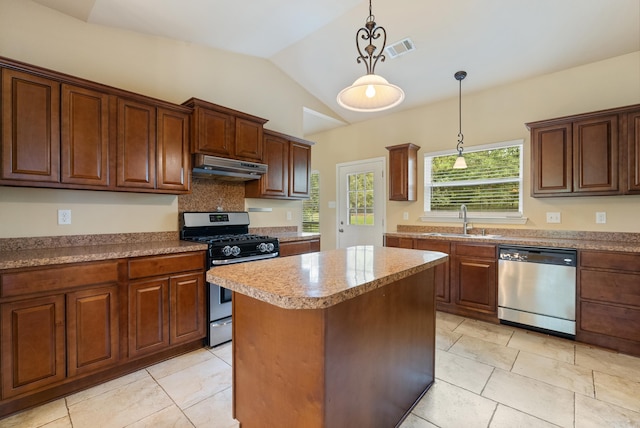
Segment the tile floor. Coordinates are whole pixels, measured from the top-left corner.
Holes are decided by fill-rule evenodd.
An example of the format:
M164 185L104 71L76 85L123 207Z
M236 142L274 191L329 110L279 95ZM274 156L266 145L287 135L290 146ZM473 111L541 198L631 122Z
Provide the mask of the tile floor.
M443 313L437 313L436 382L403 424L401 428L464 427L518 428L527 427L640 427L640 359L517 328L490 324ZM201 349L39 407L0 420L0 427L93 428L193 427L222 428L239 426L231 416L231 345L227 344L210 350Z

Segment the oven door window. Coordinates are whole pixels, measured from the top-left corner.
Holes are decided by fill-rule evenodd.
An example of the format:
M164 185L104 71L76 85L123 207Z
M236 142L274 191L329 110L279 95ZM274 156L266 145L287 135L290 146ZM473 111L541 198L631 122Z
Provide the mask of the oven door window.
M221 287L220 288L220 304L224 303L231 302L232 298L232 291L228 289Z

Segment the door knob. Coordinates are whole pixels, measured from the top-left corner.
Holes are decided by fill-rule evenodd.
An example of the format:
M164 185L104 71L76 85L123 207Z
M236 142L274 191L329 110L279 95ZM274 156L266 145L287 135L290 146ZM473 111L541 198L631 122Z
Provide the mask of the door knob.
M341 232L343 232L345 231L341 228L340 227L339 232L343 233Z

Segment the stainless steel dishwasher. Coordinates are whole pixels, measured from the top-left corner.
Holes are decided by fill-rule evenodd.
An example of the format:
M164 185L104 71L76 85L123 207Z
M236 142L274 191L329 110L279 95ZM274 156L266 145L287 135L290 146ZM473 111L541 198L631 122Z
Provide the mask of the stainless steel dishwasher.
M498 317L502 323L508 324L512 323L568 337L575 337L576 325L575 309L576 301L576 265L577 255L575 250L565 249L512 246L500 246L498 266Z

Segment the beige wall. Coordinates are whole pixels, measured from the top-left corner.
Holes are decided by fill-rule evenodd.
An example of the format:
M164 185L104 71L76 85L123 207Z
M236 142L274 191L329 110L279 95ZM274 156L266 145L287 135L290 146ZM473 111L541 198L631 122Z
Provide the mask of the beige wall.
M302 110L303 106L331 115L326 107L266 60L239 55L172 40L138 34L127 31L88 24L27 0L0 0L0 56L25 62L179 104L193 96L268 119L267 128L302 137ZM0 237L41 236L177 230L178 201L176 196L0 187ZM301 204L289 202L283 212L277 204L274 215L256 216L262 225L290 225L300 218ZM72 209L72 225L57 226L57 212L59 208ZM285 218L287 210L294 210L291 222Z
M463 130L466 147L510 140L524 139L524 214L529 220L524 226L503 226L543 229L640 232L640 222L636 221L640 200L640 196L561 198L534 199L530 197L530 161L529 132L523 123L615 107L640 103L640 52L631 54L475 93L465 93L463 84ZM321 229L324 248L334 248L336 240L335 209L328 208L328 202L336 200L336 163L389 155L385 146L409 142L419 145L418 191L419 197L416 202L387 202L387 231L395 231L398 224L426 224L419 221L424 209L423 186L423 156L426 152L453 149L457 143L458 121L458 97L415 109L309 136L316 144L311 166L321 172ZM560 211L562 216L562 224L546 224L546 211ZM595 224L595 211L606 211L608 224ZM409 221L402 221L403 212L409 212ZM468 82L473 79L473 70L468 70ZM451 84L456 85L452 70Z

